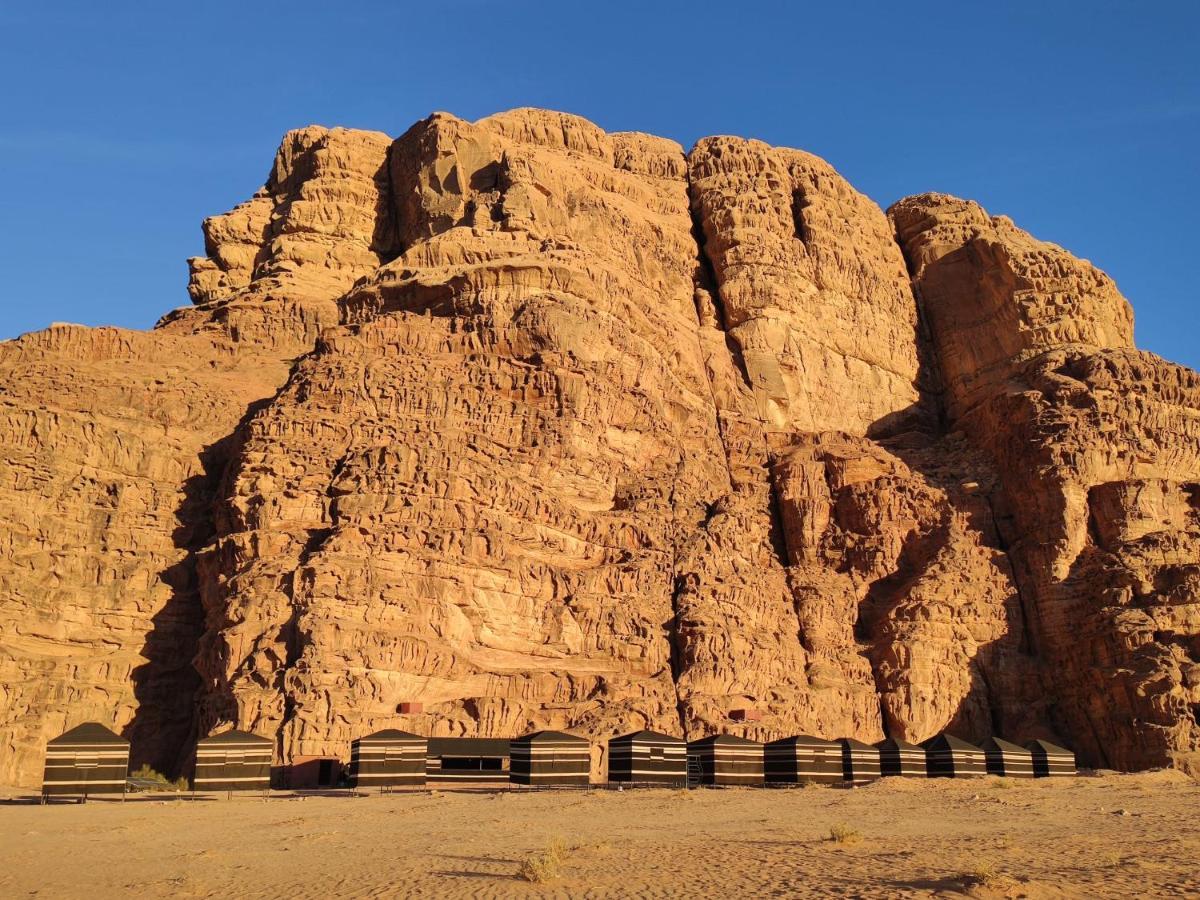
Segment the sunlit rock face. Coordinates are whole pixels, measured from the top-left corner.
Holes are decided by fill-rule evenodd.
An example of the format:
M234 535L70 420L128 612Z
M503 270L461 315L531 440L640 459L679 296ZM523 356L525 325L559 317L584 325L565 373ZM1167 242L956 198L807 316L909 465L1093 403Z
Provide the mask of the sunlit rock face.
M1190 763L1200 744L1200 375L1134 349L1130 308L1104 273L964 200L925 194L883 211L813 155L731 137L704 138L689 152L662 137L604 131L574 115L519 109L471 123L439 112L400 135L311 127L286 134L264 187L245 203L204 223L206 256L189 261L191 306L172 311L150 332L59 326L0 345L0 782L36 782L46 739L87 718L112 724L133 740L134 762L179 771L197 736L235 725L276 739L278 763L316 755L346 758L351 738L388 726L434 735L513 736L535 728L570 729L601 745L610 736L646 727L693 737L722 730L762 739L795 734L921 740L947 728L968 738L1051 739L1077 748L1083 762L1128 768Z

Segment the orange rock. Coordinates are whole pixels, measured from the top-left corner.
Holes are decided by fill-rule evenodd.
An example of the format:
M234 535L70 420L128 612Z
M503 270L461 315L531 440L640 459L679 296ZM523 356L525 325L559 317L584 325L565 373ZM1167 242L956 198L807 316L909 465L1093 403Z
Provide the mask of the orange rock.
M971 203L935 194L906 199L886 215L815 156L730 137L705 138L691 152L650 134L607 133L579 117L525 108L470 123L438 112L393 141L380 133L310 127L285 135L266 185L244 204L204 223L206 257L190 261L192 306L170 312L151 333L59 326L0 346L0 781L36 781L44 740L83 718L110 722L132 738L134 762L178 772L195 736L233 724L277 739L280 764L347 756L350 739L389 726L439 735L513 736L538 728L569 729L596 741L645 727L693 738L730 727L759 740L795 734L921 740L947 728L970 739L1047 737L1074 747L1086 765L1185 765L1200 746L1200 518L1200 376L1133 349L1130 309L1106 275Z

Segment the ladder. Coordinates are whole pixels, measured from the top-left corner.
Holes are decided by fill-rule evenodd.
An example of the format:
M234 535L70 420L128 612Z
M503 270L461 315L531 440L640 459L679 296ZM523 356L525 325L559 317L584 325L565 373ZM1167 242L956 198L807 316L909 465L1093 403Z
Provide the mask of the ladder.
M703 773L699 756L689 754L687 757L687 774L686 787L690 789L701 785Z

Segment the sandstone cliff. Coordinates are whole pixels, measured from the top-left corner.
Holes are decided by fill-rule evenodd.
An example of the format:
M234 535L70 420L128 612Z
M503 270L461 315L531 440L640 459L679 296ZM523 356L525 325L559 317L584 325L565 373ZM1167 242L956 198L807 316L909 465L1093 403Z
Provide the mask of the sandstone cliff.
M439 734L514 735L534 727L568 728L597 740L645 726L695 736L720 729L766 739L796 732L919 740L948 727L975 739L1052 737L1077 748L1084 762L1131 768L1189 761L1200 745L1200 376L1134 349L1130 308L1104 273L967 202L935 194L904 200L886 214L815 156L737 138L706 138L691 150L645 134L607 133L577 116L520 109L471 123L437 113L394 140L377 133L311 127L286 135L263 190L204 226L206 257L190 261L192 306L171 312L149 333L61 326L0 345L0 747L0 780L36 781L44 740L85 717L113 722L133 739L135 760L175 770L194 736L234 724L276 738L280 763L311 754L345 757L350 738L386 726Z

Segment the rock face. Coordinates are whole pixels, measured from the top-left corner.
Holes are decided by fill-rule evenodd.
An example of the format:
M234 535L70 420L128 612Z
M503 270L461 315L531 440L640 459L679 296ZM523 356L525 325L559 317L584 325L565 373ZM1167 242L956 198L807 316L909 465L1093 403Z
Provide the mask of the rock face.
M691 152L648 134L608 134L576 116L520 109L471 123L437 113L394 140L376 133L308 128L286 135L264 188L243 205L204 224L207 257L190 261L193 306L171 312L149 333L61 326L0 345L0 781L36 781L45 739L84 718L111 722L131 737L136 762L177 771L196 736L234 725L274 738L279 764L314 755L346 757L350 738L387 726L444 734L512 736L534 728L569 729L602 742L642 726L694 737L719 730L765 739L800 732L921 740L947 727L969 737L1050 738L1076 747L1085 762L1130 768L1192 761L1200 743L1200 376L1132 348L1131 311L1107 276L970 203L934 194L901 201L886 215L815 156L729 137L703 139Z

